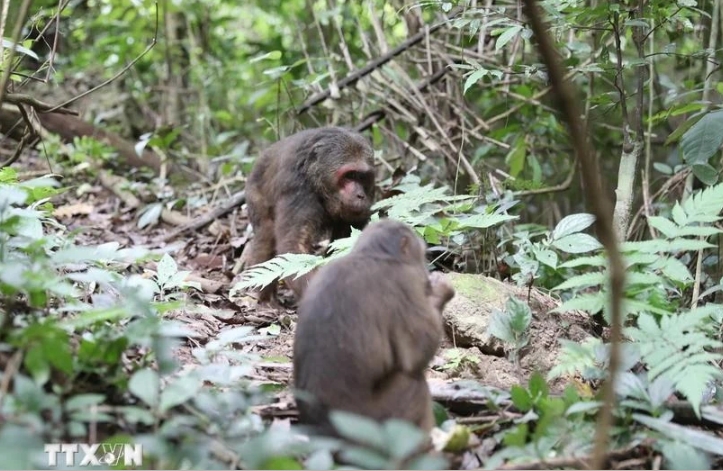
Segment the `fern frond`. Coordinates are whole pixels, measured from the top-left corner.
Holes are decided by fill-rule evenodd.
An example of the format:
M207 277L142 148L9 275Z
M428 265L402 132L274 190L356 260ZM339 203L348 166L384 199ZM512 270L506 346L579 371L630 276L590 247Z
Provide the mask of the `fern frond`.
M711 363L722 359L723 355L711 351L712 349L723 348L723 343L706 334L711 322L710 314L705 310L695 310L680 314L663 316L659 324L654 316L648 313L641 313L638 318L638 326L626 329L626 334L638 343L643 361L648 365L650 379L654 380L659 377L665 377L671 380L678 391L684 394L698 414L703 393L706 389L708 382L720 376L722 372Z
M252 288L262 288L270 284L277 279L288 277L292 275L301 276L313 270L314 268L327 262L329 260L312 254L283 254L260 264L254 266L243 272L241 280L231 289L232 296L237 290Z
M452 195L446 194L449 189L445 186L434 188L433 184L428 185L418 187L404 193L379 201L373 206L372 210L388 209L387 214L393 218L403 220L404 216L408 217L413 211L419 211L424 204L435 202L440 202L449 203L457 201L469 200L475 197L467 195Z
M685 226L697 222L706 223L711 223L720 219L719 215L723 208L723 184L717 184L695 193L689 198L683 202L681 206L686 216Z

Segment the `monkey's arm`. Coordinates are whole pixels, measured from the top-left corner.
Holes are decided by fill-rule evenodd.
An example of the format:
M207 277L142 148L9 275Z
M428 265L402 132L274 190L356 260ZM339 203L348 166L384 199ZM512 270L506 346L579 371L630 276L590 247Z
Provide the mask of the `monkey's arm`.
M404 296L400 296L400 304L395 311L390 340L392 345L395 366L398 371L413 375L421 374L427 367L437 350L439 346L443 332L442 319L440 314L431 304L436 302L426 295L425 289L426 279L421 283L414 286L408 286Z
M318 203L305 199L301 201L297 199L293 202L280 205L277 210L275 233L277 242L277 254L291 253L298 254L309 254L314 252L314 247L323 237L323 227L316 216L319 212ZM298 301L303 294L311 279L317 271L316 269L297 278L287 277L284 281L293 291Z
M455 290L446 278L441 272L433 272L429 274L428 295L430 303L433 309L441 315L442 312L445 306L455 295Z

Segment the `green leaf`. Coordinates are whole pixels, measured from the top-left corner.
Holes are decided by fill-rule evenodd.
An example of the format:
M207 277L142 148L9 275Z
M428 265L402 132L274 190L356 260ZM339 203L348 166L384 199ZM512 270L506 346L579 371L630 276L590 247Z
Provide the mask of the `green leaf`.
M560 291L575 288L598 286L602 285L606 278L606 274L602 272L590 272L575 276L574 276L565 281L553 288L553 290Z
M517 140L505 159L506 164L508 164L510 169L509 172L512 177L517 177L524 168L527 150L526 145L525 138L523 136Z
M66 335L62 335L64 336L44 339L43 347L44 353L46 357L53 366L59 370L69 375L73 373L73 357L70 350L69 341Z
M469 228L487 228L501 223L506 221L518 219L519 216L500 214L479 214L465 218L459 219L460 229Z
M147 368L136 371L129 380L128 386L128 390L148 405L155 408L159 402L159 397L160 379L157 372L148 368Z
M566 216L557 224L551 236L551 239L561 239L561 238L584 230L591 226L595 221L595 216L587 213L579 213Z
M511 399L516 408L523 412L527 412L531 409L533 404L532 399L529 393L525 388L518 385L513 385L510 391Z
M501 311L495 310L492 314L487 329L487 333L507 343L514 343L515 339L515 336L510 324L508 315Z
M330 414L330 421L343 437L369 445L380 450L384 450L386 445L382 428L378 423L366 417L342 411L332 411Z
M529 383L529 387L530 395L534 398L546 398L549 393L549 389L547 384L543 376L538 372L534 372L530 378Z
M511 447L523 447L527 441L528 429L528 423L522 423L512 428L504 434L503 442L506 446Z
M551 245L567 253L576 254L588 252L602 248L602 246L598 240L588 234L582 233L575 233L577 234L572 234L553 241Z
M502 32L497 39L495 46L495 51L499 51L518 34L522 31L523 27L520 25L516 24L509 27Z
M663 455L665 459L665 469L678 470L707 470L712 469L712 464L710 458L704 453L690 445L681 442L676 440L665 440L659 442L656 447Z
M708 163L704 163L702 164L698 163L691 166L693 174L705 184L708 185L714 185L718 180L718 171Z
M275 470L302 470L305 468L297 460L291 457L285 456L274 456L267 459L262 469Z
M157 272L156 276L158 285L162 287L166 285L171 278L178 272L178 268L176 263L172 257L167 253L165 253L157 265Z
M669 165L659 162L654 162L653 164L653 168L659 172L665 175L672 175L673 173L673 169Z
M684 158L688 164L707 164L709 159L718 151L723 141L723 110L716 110L705 115L686 132L681 139L681 147Z
M177 378L168 384L161 393L159 411L164 412L180 404L184 403L197 394L202 385L202 381L192 374Z
M73 396L68 399L65 404L65 408L69 411L74 411L87 409L92 406L96 406L102 404L106 397L104 394L99 394L89 393L87 394L81 394Z
M680 204L677 201L673 208L671 213L673 217L674 222L679 226L683 226L687 224L687 217Z
M259 55L250 59L248 63L253 63L265 60L279 60L282 56L282 52L278 50L274 50L264 54Z
M393 459L403 459L412 455L422 444L425 439L425 435L421 430L409 423L401 420L392 419L386 421L383 426L387 446L386 450Z
M658 419L640 414L632 414L633 419L667 436L671 439L680 441L701 450L717 455L723 455L723 439L702 431Z
M652 216L647 218L647 220L651 227L661 232L666 237L670 239L676 237L678 234L679 227L668 219L660 216Z
M163 203L159 202L150 204L142 209L140 217L137 224L138 228L141 229L155 224L159 222L163 209Z
M39 57L31 50L19 44L17 44L5 38L0 38L0 42L2 40L3 48L10 49L14 49L18 52L31 57L37 61L40 61Z
M50 365L43 351L42 345L35 345L28 350L26 354L23 362L28 371L39 384L44 384L50 378Z
M607 267L608 261L606 257L602 255L594 255L592 256L583 256L574 258L559 265L560 268L574 268L584 266Z
M505 306L510 318L510 326L514 332L519 333L525 332L529 328L532 318L532 313L530 307L524 302L512 296L510 296Z
M300 276L309 272L325 262L323 258L312 254L282 254L272 259L245 270L242 274L241 280L231 288L231 296L241 290L256 287L265 287L280 278L285 278L293 275Z
M583 311L592 314L600 312L603 308L607 297L606 293L602 291L598 291L597 293L589 293L579 294L565 302L551 311L560 313L572 311Z
M663 259L661 270L664 275L671 280L683 283L693 281L693 278L689 271L687 266L678 259L672 257Z
M548 249L540 249L536 247L533 250L535 257L539 262L544 264L554 269L558 268L557 267L558 257L556 252Z
M476 70L470 74L465 81L464 86L463 93L467 94L466 93L470 87L476 84L480 80L487 75L488 75L489 71L483 67Z

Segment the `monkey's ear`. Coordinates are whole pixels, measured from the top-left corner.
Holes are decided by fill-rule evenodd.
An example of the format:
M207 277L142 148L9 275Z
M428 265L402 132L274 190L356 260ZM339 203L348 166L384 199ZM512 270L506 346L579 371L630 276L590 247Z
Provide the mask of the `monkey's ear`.
M410 255L411 251L411 241L409 237L407 236L402 236L400 242L400 253L403 257L407 257Z
M319 156L322 152L323 148L325 147L326 143L325 139L319 139L312 145L309 154L309 159L313 162L317 161Z

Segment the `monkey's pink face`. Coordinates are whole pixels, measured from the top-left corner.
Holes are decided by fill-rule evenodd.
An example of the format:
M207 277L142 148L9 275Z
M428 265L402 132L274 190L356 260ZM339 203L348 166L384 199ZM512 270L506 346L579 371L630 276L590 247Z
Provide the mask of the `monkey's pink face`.
M338 189L339 205L340 216L344 219L353 222L366 220L370 217L371 213L370 209L373 202L374 180L374 169L364 162L359 163L347 164L341 167L335 172L336 188Z

